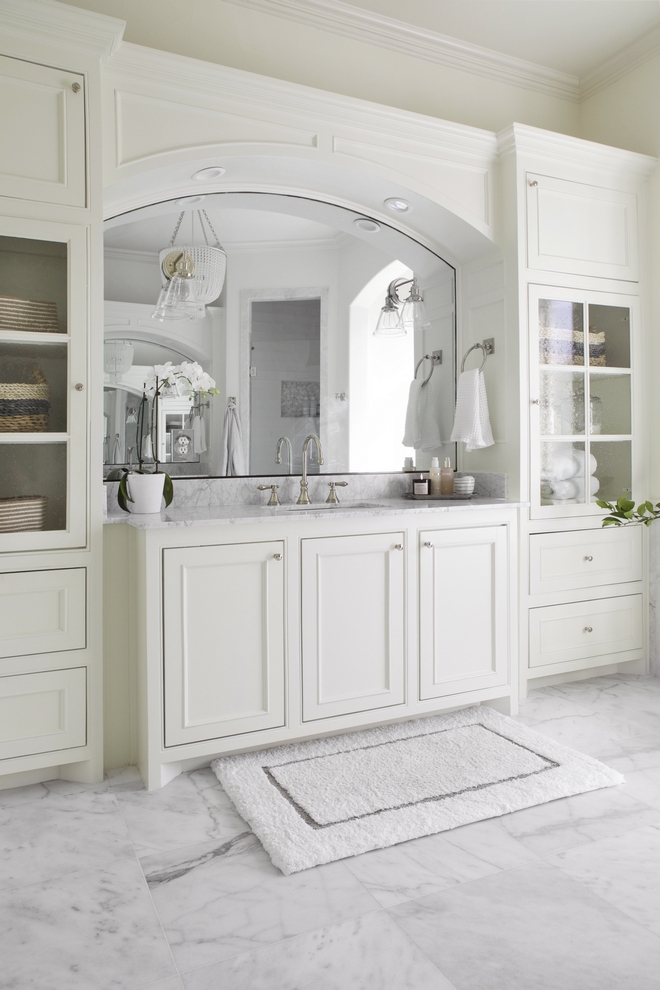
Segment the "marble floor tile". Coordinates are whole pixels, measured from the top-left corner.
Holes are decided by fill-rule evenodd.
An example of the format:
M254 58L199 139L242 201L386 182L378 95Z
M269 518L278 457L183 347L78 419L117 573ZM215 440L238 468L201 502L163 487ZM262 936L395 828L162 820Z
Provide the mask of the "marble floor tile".
M593 709L587 714L567 714L542 721L538 721L523 715L516 717L520 722L566 746L600 759L604 759L604 754L613 749L613 743L623 743L643 731L623 719L618 719L608 714L601 714L599 710Z
M612 838L590 843L557 856L548 861L649 929L660 937L660 827L646 827Z
M0 896L0 928L3 942L2 961L0 968L0 990L136 990L177 974L138 863L134 859L106 869L76 874L5 891Z
M431 990L454 990L451 984L384 912L375 912L231 958L213 966L184 974L184 990L309 990Z
M507 871L388 909L391 915L458 990L652 990L658 990L660 967L660 939L583 886L548 864L538 864Z
M386 907L505 869L523 865L537 859L536 855L512 837L496 822L486 821L428 836L344 860L346 865L380 904Z
M127 858L134 859L134 853L124 821L120 813L112 790L105 784L91 786L56 780L0 792L0 889L31 883L80 871L99 868Z
M184 985L180 977L176 976L165 980L160 980L155 983L149 983L134 989L137 990L185 990Z
M654 683L657 679L651 677L625 678L615 677L594 678L584 682L571 682L544 689L544 693L550 696L572 702L578 701L582 705L597 711L603 716L628 723L636 734L645 731L660 731L660 693Z
M497 820L506 831L529 849L544 858L596 840L613 836L648 825L660 824L660 811L623 793L622 788L615 786L560 799L503 816Z
M256 838L249 832L220 845L208 843L148 858L142 862L156 908L180 971L203 966L230 956L375 910L379 905L342 862L338 862L286 876L274 866Z
M222 788L210 767L179 776L159 791L146 792L139 776L130 778L127 773L111 778L113 789L136 851L140 858L180 847L211 841L225 841L249 829Z

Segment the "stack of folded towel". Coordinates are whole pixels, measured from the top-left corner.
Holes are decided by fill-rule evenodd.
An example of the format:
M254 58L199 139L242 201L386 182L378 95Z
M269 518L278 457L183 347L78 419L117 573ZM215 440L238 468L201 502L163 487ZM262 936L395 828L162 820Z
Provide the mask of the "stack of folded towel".
M544 326L540 326L540 359L543 364L565 364L584 365L584 357L585 335L583 330ZM605 341L605 332L599 332L589 331L587 343L588 347L589 366L606 366Z
M541 497L553 501L574 501L583 502L588 501L598 492L600 483L595 474L597 467L596 458L590 453L588 468L588 491L585 491L585 451L572 448L571 444L553 444L552 449L547 452L541 475Z

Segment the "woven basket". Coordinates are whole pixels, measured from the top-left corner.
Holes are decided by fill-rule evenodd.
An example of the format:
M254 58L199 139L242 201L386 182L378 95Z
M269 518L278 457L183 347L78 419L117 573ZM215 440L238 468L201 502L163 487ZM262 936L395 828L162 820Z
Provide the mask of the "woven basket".
M0 330L58 333L62 332L58 326L57 309L55 302L36 301L0 295Z
M8 498L0 498L0 533L17 532L36 530L43 530L44 526L46 506L48 499L44 496L21 496Z
M25 372L23 376L31 380L24 382L0 382L0 432L46 432L48 428L50 404L50 388L40 368L34 368Z

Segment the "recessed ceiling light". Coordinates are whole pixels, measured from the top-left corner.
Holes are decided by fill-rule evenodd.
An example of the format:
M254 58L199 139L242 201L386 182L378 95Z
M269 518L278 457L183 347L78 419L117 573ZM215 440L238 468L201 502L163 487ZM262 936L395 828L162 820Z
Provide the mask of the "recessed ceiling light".
M376 222L367 218L358 218L353 221L354 225L364 232L375 233L380 231L380 225Z
M412 205L407 201L401 198L395 197L385 199L384 203L389 209L396 213L404 213L412 211Z
M186 207L201 203L205 198L205 196L192 196L177 200L177 205L182 207Z
M204 168L193 173L192 178L196 180L203 181L211 180L220 177L225 173L226 169L220 166L213 166Z

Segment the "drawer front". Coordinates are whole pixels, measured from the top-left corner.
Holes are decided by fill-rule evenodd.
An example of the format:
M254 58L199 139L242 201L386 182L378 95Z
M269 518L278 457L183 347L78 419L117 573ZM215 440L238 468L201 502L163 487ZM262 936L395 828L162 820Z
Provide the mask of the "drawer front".
M642 595L631 595L592 601L530 609L530 645L529 666L533 668L641 649L643 644Z
M572 590L641 580L643 575L642 566L642 530L640 526L615 529L592 530L564 533L537 534L530 536L530 595L557 591Z
M0 677L0 760L50 752L84 746L86 742L86 667Z
M0 574L0 658L82 649L86 646L86 568L10 573Z

